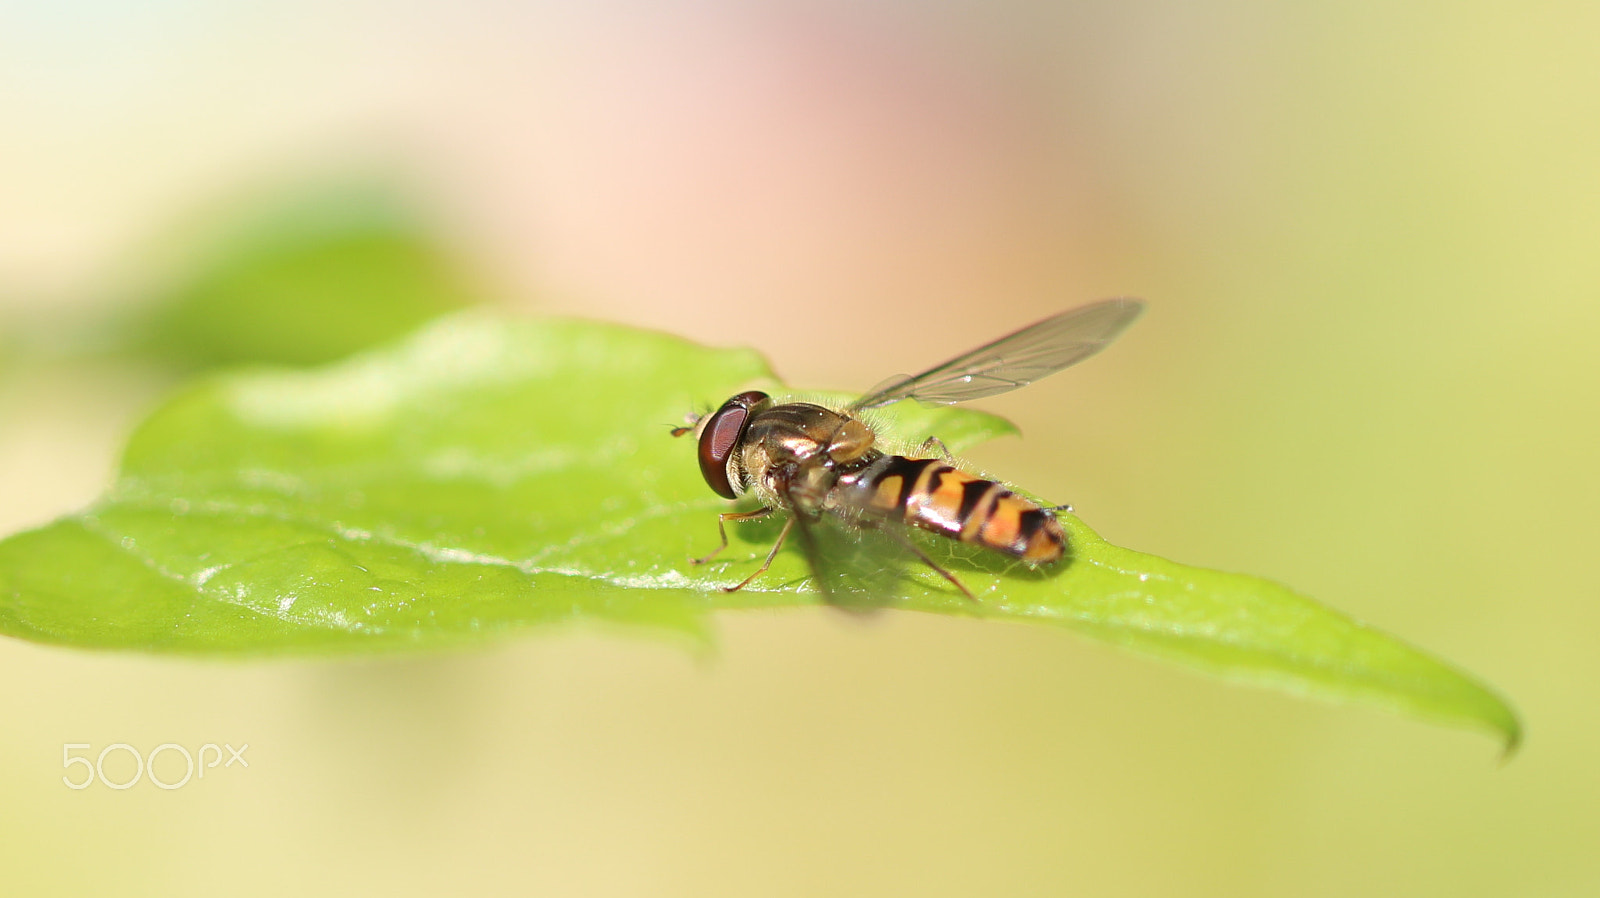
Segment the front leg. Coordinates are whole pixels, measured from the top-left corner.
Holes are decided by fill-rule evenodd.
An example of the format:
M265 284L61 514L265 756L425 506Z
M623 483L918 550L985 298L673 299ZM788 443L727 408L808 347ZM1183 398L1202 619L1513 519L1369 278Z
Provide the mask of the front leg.
M735 592L743 588L769 569L775 557L784 544L789 532L794 527L797 517L791 516L786 522L779 534L775 543L762 564L756 571L734 586L720 587L723 592L730 593Z
M699 558L691 557L689 563L697 565L709 562L717 555L728 547L729 543L725 528L725 521L744 522L762 519L770 515L773 510L769 507L764 507L753 511L741 513L736 512L722 513L718 515L718 523L720 542L719 546L705 556Z

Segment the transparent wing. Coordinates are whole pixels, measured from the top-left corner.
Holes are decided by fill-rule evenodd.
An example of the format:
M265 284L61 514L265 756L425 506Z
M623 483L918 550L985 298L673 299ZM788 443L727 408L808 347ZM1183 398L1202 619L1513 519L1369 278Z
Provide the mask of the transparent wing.
M795 524L794 537L812 575L812 585L829 604L851 611L867 611L887 605L905 592L905 571L912 556L893 540L875 528L863 524L854 513L828 508L813 516L801 512L793 496L787 496Z
M850 405L848 411L879 407L912 398L929 405L952 404L999 394L1025 385L1088 358L1108 345L1139 316L1145 305L1137 299L1120 298L1102 301L1063 312L1000 338L917 375L893 378Z
M797 542L812 573L813 586L828 604L850 611L868 611L888 605L903 591L906 560L902 551L880 533L854 525L831 513L826 512L816 519L797 512L795 517Z
M969 600L974 596L958 578L929 555L942 554L945 565L954 559L965 568L977 561L976 569L993 571L992 563L1009 564L990 553L917 530L909 524L858 504L866 495L847 493L830 495L830 505L814 517L793 510L795 538L812 574L812 585L830 605L854 612L871 611L913 595L960 591ZM930 581L925 572L930 569L945 579L955 589Z

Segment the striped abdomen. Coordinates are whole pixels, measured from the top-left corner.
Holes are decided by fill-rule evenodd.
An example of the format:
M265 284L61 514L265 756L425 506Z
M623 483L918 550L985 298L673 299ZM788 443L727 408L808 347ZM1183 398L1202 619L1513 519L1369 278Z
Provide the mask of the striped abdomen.
M970 475L938 460L885 455L863 470L853 486L861 492L861 508L868 514L899 521L1014 556L1033 566L1054 562L1064 555L1065 533L1052 513L1006 489L1002 484Z

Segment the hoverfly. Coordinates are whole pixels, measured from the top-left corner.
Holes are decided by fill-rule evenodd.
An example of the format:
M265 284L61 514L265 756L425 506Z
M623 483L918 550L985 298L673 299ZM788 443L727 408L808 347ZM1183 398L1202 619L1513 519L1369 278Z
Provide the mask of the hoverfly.
M825 549L825 524L847 531L846 540L885 539L930 567L969 599L976 598L958 578L933 560L900 529L909 525L1013 558L1030 567L1050 566L1066 553L1066 535L1053 509L1013 493L1002 484L960 470L934 436L923 443L923 452L937 448L943 458L918 458L886 453L875 447L876 435L859 413L912 398L926 405L947 405L1000 394L1025 385L1095 355L1126 329L1143 310L1143 302L1125 298L1102 301L1063 312L990 342L914 376L895 377L839 410L805 402L777 402L764 392L746 391L729 398L720 408L673 430L673 436L696 433L700 471L711 489L728 500L752 494L761 506L749 512L726 512L718 515L719 547L692 563L703 565L729 546L725 523L756 521L781 512L788 516L769 554L754 573L724 591L738 591L766 572L792 532L797 534L818 587L828 601L839 601L835 561Z

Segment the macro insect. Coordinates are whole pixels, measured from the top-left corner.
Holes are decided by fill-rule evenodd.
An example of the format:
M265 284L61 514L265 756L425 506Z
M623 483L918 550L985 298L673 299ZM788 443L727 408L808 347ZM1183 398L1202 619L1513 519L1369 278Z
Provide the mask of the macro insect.
M726 523L757 521L779 513L788 517L760 568L725 591L738 591L766 572L791 534L796 534L824 599L843 600L838 532L844 532L844 543L884 542L927 565L971 600L976 596L953 574L932 559L903 530L911 526L1013 558L1032 568L1057 563L1066 552L1066 534L1055 514L1061 507L1047 507L1018 495L999 483L959 469L936 436L922 443L922 452L938 451L940 457L907 457L877 449L877 435L860 413L910 399L929 405L948 405L1000 394L1030 383L1096 354L1128 327L1144 309L1142 302L1122 297L1068 310L985 344L916 375L895 377L838 410L807 402L779 402L759 391L740 392L715 410L673 430L673 436L697 435L699 468L710 489L728 500L752 495L761 503L755 510L718 515L719 547L692 563L706 564L728 546Z

